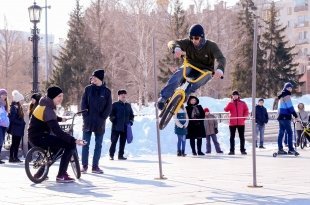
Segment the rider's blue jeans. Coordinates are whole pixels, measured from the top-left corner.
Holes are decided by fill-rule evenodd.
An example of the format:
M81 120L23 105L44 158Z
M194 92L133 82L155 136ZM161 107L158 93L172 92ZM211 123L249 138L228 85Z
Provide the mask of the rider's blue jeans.
M181 67L172 75L165 86L160 93L162 98L166 99L166 100L172 96L175 90L180 84L180 83L183 79L183 67ZM211 75L208 75L206 76L196 83L189 85L189 86L186 90L186 96L187 96L192 93L193 93L200 87L204 85L211 79ZM191 69L187 69L187 74L185 75L189 75Z
M97 167L99 164L99 162L101 155L102 144L103 138L104 133L95 133L95 148L93 158L92 167ZM82 147L82 165L84 166L88 165L89 147L90 142L92 133L91 131L84 131L83 134L83 140L87 140L87 144Z

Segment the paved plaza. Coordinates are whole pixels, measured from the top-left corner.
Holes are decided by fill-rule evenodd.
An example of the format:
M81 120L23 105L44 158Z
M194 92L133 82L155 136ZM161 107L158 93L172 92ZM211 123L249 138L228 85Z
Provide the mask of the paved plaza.
M297 157L291 156L272 158L272 150L257 150L257 184L264 186L260 188L250 188L249 185L253 185L252 172L252 155L242 156L237 151L235 156L221 155L214 154L201 157L194 157L190 155L184 158L171 155L162 155L163 174L168 179L157 179L159 175L158 157L154 155L135 157L129 157L128 161L109 160L107 156L102 158L101 163L105 173L103 175L89 174L82 175L81 179L69 184L60 184L55 182L58 164L51 167L48 180L40 184L33 184L26 176L23 164L10 164L6 160L6 164L0 166L0 204L36 204L40 205L47 204L103 204L112 205L131 204L135 205L150 204L173 204L177 205L210 204L259 204L286 205L290 204L303 205L310 205L310 147L305 150L300 150L301 156Z

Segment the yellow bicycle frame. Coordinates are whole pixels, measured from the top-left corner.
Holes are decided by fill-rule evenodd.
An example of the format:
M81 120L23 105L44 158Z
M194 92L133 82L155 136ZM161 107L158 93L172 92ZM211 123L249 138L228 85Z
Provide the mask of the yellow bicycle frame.
M183 76L185 80L191 83L195 83L199 81L207 75L213 73L210 71L204 71L197 67L196 67L188 62L187 58L184 58L183 65ZM174 99L174 97L180 94L182 95L182 98L180 102L177 106L177 107L174 112L175 115L177 113L184 102L185 100L185 90L181 89L176 89L176 90L171 98L172 99ZM201 74L198 78L194 79L188 78L186 75L186 70L187 68L191 68L201 73Z

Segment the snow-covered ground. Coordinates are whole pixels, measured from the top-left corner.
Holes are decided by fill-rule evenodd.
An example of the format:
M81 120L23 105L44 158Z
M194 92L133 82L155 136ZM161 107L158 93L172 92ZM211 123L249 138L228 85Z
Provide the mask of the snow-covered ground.
M136 115L133 127L133 131L134 139L132 143L126 145L125 152L125 156L136 156L146 154L157 154L157 142L156 121L154 103L147 107L143 107L140 111L138 105L134 104L132 106ZM177 138L174 132L174 122L172 119L164 130L160 131L161 151L164 154L171 154L175 155ZM211 112L223 112L223 109L230 100L229 98L219 99L215 99L208 97L200 97L199 100L203 108L208 107ZM225 121L224 123L219 123L219 128L218 139L222 149L226 154L229 150L229 132L228 125ZM111 126L111 122L107 120L102 151L102 155L107 155L110 145ZM293 97L292 100L296 110L297 110L297 104L301 102L305 104L305 108L308 112L310 109L310 95L305 95L301 97ZM76 138L82 139L82 118L78 116L74 129ZM265 99L265 106L269 111L272 110L274 99ZM252 99L250 98L243 99L247 104L251 111L252 106ZM90 143L90 154L93 155L94 143L94 139L92 139ZM187 140L186 151L187 153L191 153L189 142ZM251 144L247 143L246 144L247 151L250 152L251 148ZM267 149L275 149L274 145L267 144ZM239 147L239 141L237 136L236 141L236 147ZM205 153L205 140L203 140L203 147L202 149ZM212 151L214 152L214 147L212 147Z

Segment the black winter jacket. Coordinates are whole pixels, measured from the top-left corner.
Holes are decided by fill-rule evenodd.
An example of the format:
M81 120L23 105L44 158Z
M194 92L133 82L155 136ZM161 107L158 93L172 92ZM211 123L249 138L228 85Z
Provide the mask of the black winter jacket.
M9 133L14 136L18 136L20 137L24 136L25 123L24 118L19 117L18 112L19 114L19 111L18 106L16 102L12 102L11 106L10 107L10 111L9 116L10 124L8 132Z
M255 122L260 125L264 125L264 124L268 123L269 118L268 115L266 108L264 106L256 105L256 109L255 113L256 117L255 118Z
M47 97L45 97L40 100L39 104L34 111L31 117L28 130L28 136L30 141L33 142L42 138L43 136L54 135L61 140L62 140L70 144L75 144L75 138L70 135L62 130L57 122L62 120L62 118L58 117L55 112L56 108L56 107L51 99Z
M114 102L112 106L112 110L110 116L110 120L112 123L112 130L118 131L120 132L124 132L126 126L129 122L132 126L134 120L134 116L133 111L130 104L129 103L125 103L121 101L117 101L119 102Z
M87 109L88 111L84 113L83 114L83 120L84 122L83 127L83 131L89 131L99 133L104 133L105 131L105 126L107 117L110 115L112 105L111 92L104 84L101 86L97 86L92 84L85 87L85 89L82 98L81 104L81 108L82 110Z

